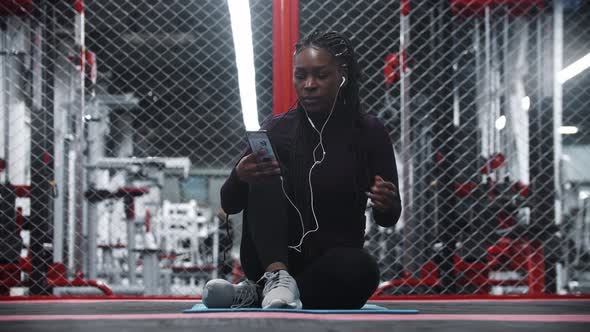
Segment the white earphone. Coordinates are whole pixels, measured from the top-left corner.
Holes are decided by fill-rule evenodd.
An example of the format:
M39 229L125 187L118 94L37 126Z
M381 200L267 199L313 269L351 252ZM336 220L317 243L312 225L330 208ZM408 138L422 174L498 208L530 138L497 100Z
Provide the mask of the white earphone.
M308 121L314 130L316 130L316 132L320 133L316 128L314 123L313 122L308 115L307 117ZM341 82L339 86L339 90L344 85L346 81L346 77L344 76L342 76L342 78ZM305 114L307 115L307 113Z
M346 77L342 75L342 81L339 86L328 117L322 126L321 130L318 130L304 108L305 113L308 121L312 127L319 135L319 142L313 150L313 158L314 162L311 167L308 174L308 180L310 191L310 202L312 214L316 225L314 229L305 232L305 228L302 216L300 211L289 197L285 190L282 176L280 177L283 191L287 199L295 209L299 216L301 223L303 236L301 238L299 242L296 246L288 246L291 248L301 253L301 247L306 236L319 230L319 223L315 212L314 203L314 197L311 179L312 172L315 166L320 165L324 160L326 155L326 151L323 145L323 131L332 115L340 90L346 81ZM317 160L316 157L316 151L320 146L322 150L321 159Z

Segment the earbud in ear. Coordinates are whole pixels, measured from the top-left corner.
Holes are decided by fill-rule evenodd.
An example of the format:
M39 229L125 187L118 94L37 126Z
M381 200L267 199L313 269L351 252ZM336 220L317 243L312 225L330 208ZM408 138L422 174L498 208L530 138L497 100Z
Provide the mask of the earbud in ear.
M345 84L346 80L345 76L342 76L342 81L340 85L341 88L344 84Z

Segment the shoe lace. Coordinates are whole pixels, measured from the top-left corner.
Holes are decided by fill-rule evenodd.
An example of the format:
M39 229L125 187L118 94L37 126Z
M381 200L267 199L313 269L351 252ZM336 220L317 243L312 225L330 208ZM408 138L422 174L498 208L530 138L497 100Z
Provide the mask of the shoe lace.
M266 294L272 290L279 287L284 287L289 288L291 281L288 275L281 275L278 270L274 272L265 272L264 274L258 282L266 278L266 280L263 293Z
M248 283L240 287L237 288L232 302L235 303L230 307L233 309L248 307L253 305L257 300L256 286L250 283Z

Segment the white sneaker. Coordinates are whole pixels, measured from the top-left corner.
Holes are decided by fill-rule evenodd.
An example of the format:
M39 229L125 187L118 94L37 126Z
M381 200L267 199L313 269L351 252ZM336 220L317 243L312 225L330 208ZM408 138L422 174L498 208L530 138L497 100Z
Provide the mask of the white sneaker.
M237 308L260 307L259 303L258 288L256 284L250 280L246 280L236 285L232 284L226 280L222 279L214 279L209 281L208 281L203 290L202 299L203 304L209 308Z
M300 299L300 295L296 281L285 269L273 272L266 272L262 278L266 280L262 295L263 295L262 308L279 308L298 309L302 308L302 303Z

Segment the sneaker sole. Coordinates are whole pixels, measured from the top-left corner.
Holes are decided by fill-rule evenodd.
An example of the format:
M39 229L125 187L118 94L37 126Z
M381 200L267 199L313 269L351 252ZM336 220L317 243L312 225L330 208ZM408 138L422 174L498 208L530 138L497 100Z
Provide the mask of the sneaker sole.
M302 302L299 300L289 303L283 301L279 299L274 300L262 309L301 309L302 307Z

